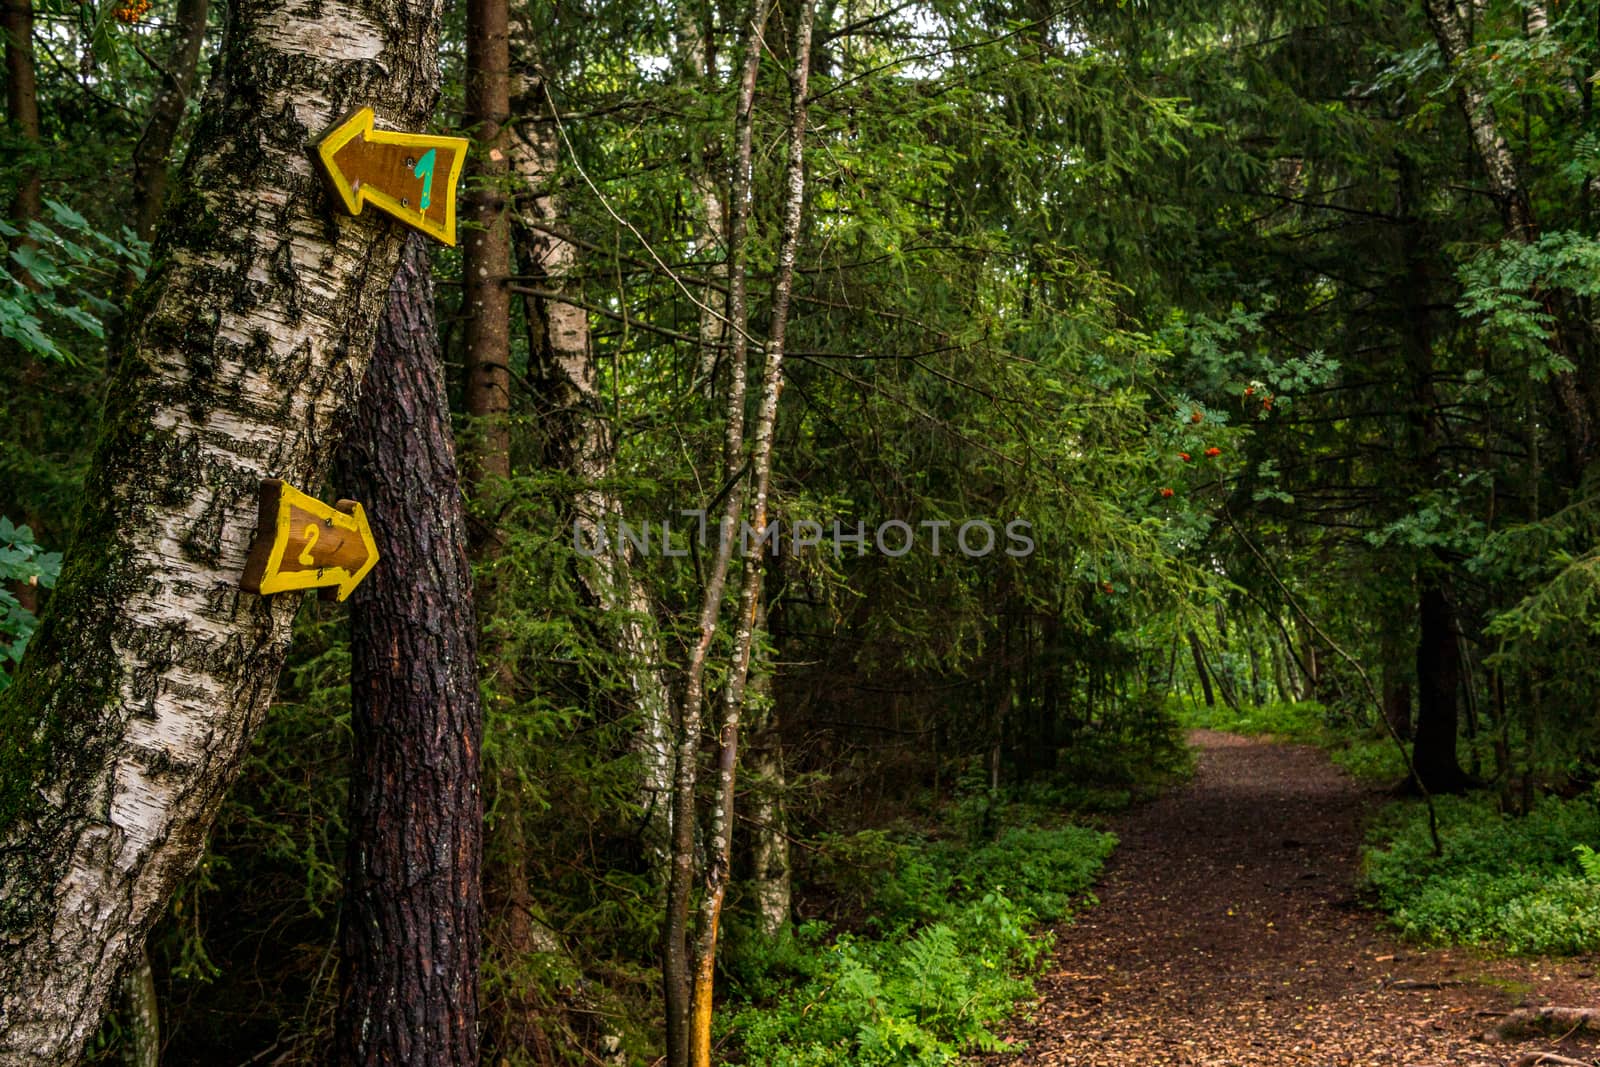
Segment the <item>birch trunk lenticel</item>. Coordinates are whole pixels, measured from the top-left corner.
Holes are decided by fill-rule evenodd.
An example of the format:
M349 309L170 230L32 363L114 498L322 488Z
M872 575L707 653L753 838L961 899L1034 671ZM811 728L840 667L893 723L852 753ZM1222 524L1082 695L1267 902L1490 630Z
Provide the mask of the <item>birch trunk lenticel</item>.
M202 849L207 830L271 698L299 597L243 594L238 583L254 532L260 481L274 476L308 488L319 486L364 372L400 245L396 228L373 213L355 219L335 214L307 147L349 110L370 104L389 125L420 127L436 97L439 0L328 0L312 9L264 0L232 3L221 65L178 186L182 202L157 240L154 269L129 314L119 375L87 482L77 533L59 586L12 687L0 699L0 1066L69 1064L95 1027L120 972Z

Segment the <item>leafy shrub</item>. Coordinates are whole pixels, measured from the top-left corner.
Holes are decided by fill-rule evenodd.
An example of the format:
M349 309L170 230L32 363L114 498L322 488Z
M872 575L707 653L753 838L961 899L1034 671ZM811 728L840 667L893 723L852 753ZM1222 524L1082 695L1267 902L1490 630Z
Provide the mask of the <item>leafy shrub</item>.
M32 530L26 525L16 526L7 518L0 516L0 690L9 684L8 668L20 661L38 621L32 612L26 609L7 586L14 582L34 582L45 588L53 587L59 574L61 554L43 552L35 542Z
M1600 843L1600 808L1593 797L1565 800L1546 798L1526 817L1500 814L1489 798L1438 797L1443 856L1433 856L1424 808L1415 802L1396 806L1374 827L1375 844L1365 853L1364 874L1378 905L1403 932L1422 941L1479 944L1522 953L1578 954L1600 949L1600 867L1590 842Z
M741 1003L725 1023L742 1044L746 1061L776 1067L918 1067L950 1063L966 1052L1004 1048L990 1028L1032 991L1031 977L1051 943L1049 936L1029 933L1036 920L1065 917L1090 884L1115 843L1114 836L1082 828L1026 826L1003 830L994 842L978 847L914 837L896 841L881 830L828 839L826 871L832 887L855 894L873 916L870 924L884 935L842 934L830 942L826 925L812 922L774 940L733 931L726 965L732 999ZM843 869L847 858L864 863L861 873L848 876Z

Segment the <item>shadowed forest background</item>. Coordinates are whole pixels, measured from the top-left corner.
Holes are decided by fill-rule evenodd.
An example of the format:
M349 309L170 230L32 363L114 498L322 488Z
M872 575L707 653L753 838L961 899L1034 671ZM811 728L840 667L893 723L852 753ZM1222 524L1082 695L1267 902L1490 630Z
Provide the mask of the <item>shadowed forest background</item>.
M453 497L452 436L467 512L416 569L466 547L477 641L459 654L482 699L482 1063L657 1063L691 968L715 964L714 1060L757 1064L930 1064L1005 1047L998 1034L1049 958L1047 927L1094 903L1089 887L1116 844L1103 819L1189 775L1185 730L1203 726L1318 742L1352 773L1404 787L1372 831L1363 896L1411 938L1537 955L1600 952L1600 604L1600 214L1600 4L1567 0L1268 3L796 0L647 4L463 0L445 8L431 131L472 137L457 246L409 244L378 343L441 361L451 421L428 494ZM7 86L0 236L0 690L18 668L73 541L103 407L116 405L142 303L199 216L181 167L230 30L225 0L4 0ZM86 1062L303 1065L328 1061L338 1022L351 814L351 662L391 654L353 632L344 606L306 599L272 701L204 847L113 999ZM727 510L777 527L778 553L726 559L685 532ZM328 500L403 482L361 472L378 437L347 443L327 484L301 487ZM1029 523L1032 553L955 551L958 527ZM676 529L672 553L593 531ZM872 542L890 520L918 532L903 556ZM410 426L397 401L373 425Z

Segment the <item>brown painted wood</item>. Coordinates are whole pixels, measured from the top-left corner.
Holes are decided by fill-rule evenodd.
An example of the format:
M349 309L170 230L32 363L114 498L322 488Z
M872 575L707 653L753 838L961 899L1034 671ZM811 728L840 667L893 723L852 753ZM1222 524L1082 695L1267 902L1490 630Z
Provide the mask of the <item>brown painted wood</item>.
M358 134L334 155L340 172L350 181L353 191L358 191L363 186L369 186L394 196L406 210L417 211L430 222L441 228L447 224L450 198L444 194L446 182L455 169L455 150L441 146L419 147L371 141ZM435 171L429 206L424 210L419 209L423 180L413 173L420 157L430 147L436 152Z

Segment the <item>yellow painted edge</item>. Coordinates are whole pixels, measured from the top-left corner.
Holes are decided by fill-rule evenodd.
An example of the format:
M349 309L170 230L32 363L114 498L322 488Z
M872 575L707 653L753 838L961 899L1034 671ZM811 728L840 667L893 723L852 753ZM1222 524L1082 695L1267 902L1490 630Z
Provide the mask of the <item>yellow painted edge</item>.
M370 560L359 571L362 577L376 561L375 548L370 536L370 530L363 532L357 520L283 482L275 528L275 539L260 587L261 595L338 585L341 591L338 599L343 600L354 587L350 572L343 567L331 566L314 570L283 572L279 571L291 531L292 506L297 506L344 529L357 533L368 547ZM363 512L359 521L365 521Z
M350 214L360 215L364 197L361 192L353 191L347 178L337 168L333 157L358 134L372 135L375 117L371 107L363 107L336 128L318 144L318 153L325 170L330 176L336 189Z
M355 572L340 584L336 597L338 601L344 601L375 566L379 558L378 550L362 505L356 502L352 513L357 531L368 554L366 562Z

